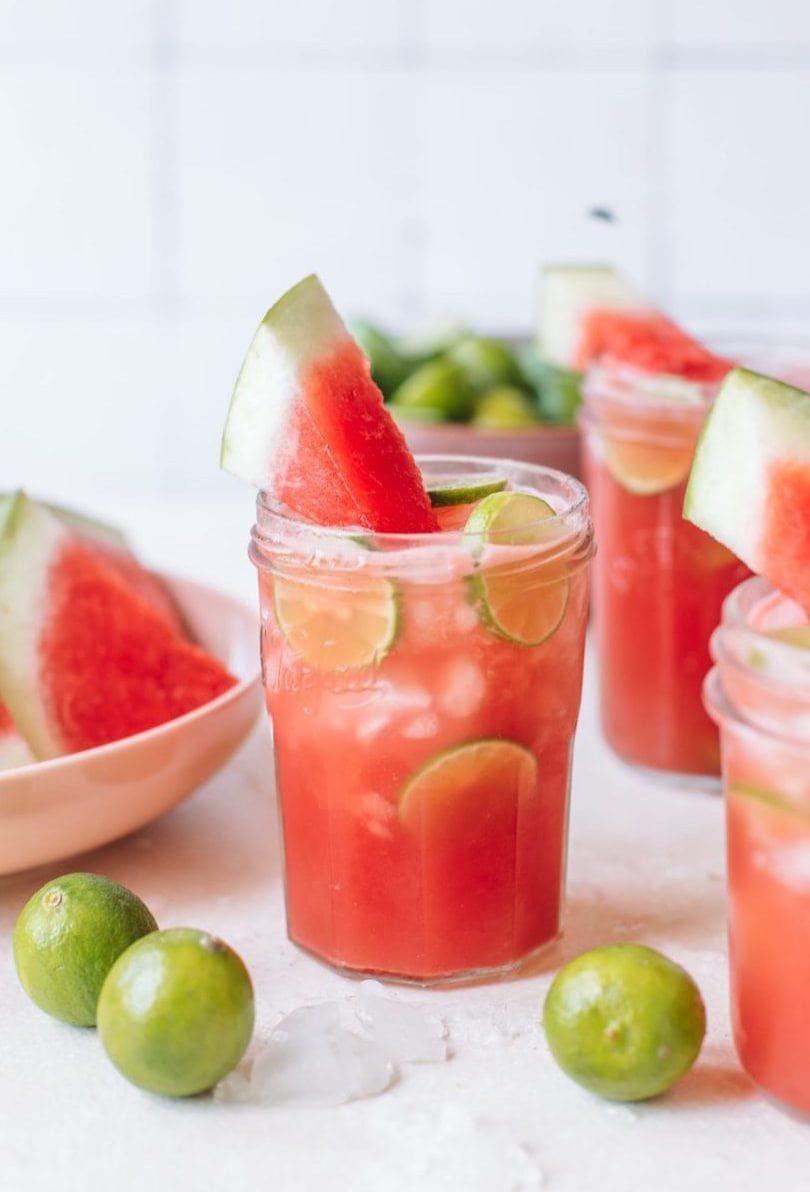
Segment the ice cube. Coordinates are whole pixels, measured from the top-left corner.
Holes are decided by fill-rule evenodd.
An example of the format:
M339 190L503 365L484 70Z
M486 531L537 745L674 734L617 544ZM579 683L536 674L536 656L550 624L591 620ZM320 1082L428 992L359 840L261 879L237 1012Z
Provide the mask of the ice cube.
M272 1032L269 1041L258 1051L247 1073L238 1070L219 1085L215 1095L220 1100L235 1100L277 1105L337 1105L378 1094L386 1089L396 1077L395 1066L388 1054L372 1040L353 1033L342 1025L339 1005L335 1002L297 1008L282 1019Z
M361 983L355 1007L355 1011L365 1037L383 1050L395 1063L444 1061L447 1057L446 1029L442 1020L423 1006L402 1002L385 995L382 986L376 981L368 980Z
M473 715L478 709L483 701L486 691L485 679L477 665L469 658L459 657L445 667L440 679L439 707L446 713L452 716L463 717Z
M401 736L411 739L426 739L437 734L440 726L438 717L430 713L425 713L415 718L403 727Z

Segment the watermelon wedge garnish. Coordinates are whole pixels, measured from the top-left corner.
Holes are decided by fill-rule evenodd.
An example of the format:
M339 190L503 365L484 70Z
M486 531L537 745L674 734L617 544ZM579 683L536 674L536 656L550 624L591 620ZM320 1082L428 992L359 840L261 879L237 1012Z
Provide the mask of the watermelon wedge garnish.
M731 362L715 355L650 304L625 280L606 266L550 266L544 271L541 298L540 353L556 367L582 372L597 361L616 366L631 367L647 373L677 376L696 382L717 382L734 366Z
M129 582L138 565L131 559L124 571L104 548L20 492L7 504L0 520L0 697L38 758L48 758L101 745L155 726L196 708L231 687L235 680L218 661L180 636L164 609L150 600L151 589Z
M810 394L740 367L729 373L720 390L703 429L695 455L684 503L684 516L717 539L756 572L765 576L772 585L799 603L810 616Z
M17 727L7 708L0 702L0 771L27 764L35 760L30 748Z
M383 395L371 379L369 363L345 326L316 275L301 280L269 310L252 340L236 382L223 435L221 461L223 468L265 491L299 517L320 525L359 526L379 532L416 533L437 530L437 523L419 471L402 434L383 403Z

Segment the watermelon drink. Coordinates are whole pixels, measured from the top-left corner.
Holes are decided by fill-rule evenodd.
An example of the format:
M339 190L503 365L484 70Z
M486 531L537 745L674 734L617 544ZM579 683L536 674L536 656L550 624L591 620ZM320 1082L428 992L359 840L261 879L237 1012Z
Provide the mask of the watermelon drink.
M705 682L706 705L720 727L726 800L728 905L732 1021L737 1051L747 1072L762 1088L793 1107L810 1113L810 1033L807 1028L807 990L810 984L810 626L801 607L771 587L766 579L756 576L738 587L725 602L722 622L711 642L716 664Z
M576 480L548 469L507 462L458 457L424 457L419 467L441 528L429 533L378 533L351 527L318 526L294 516L269 493L260 493L250 554L259 572L263 672L268 710L272 719L283 837L288 933L294 942L337 969L427 984L508 972L559 936L571 754L579 705L592 537L586 492Z
M679 775L717 775L720 761L717 731L701 703L701 685L710 665L709 638L719 620L723 599L750 572L727 548L681 517L686 485L698 435L717 391L717 381L696 381L608 363L592 367L586 377L583 420L585 467L600 548L593 573L594 609L599 648L601 719L605 739L624 761Z

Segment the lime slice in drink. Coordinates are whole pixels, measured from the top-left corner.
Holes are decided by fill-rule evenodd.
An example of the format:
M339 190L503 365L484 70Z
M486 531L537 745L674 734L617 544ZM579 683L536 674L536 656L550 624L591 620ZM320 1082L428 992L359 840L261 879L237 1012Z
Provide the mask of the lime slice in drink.
M473 477L469 478L449 479L445 482L433 480L427 490L432 506L439 507L474 503L494 493L501 492L506 488L507 480L498 476L487 479Z
M517 742L501 739L481 739L443 751L412 775L403 788L399 801L399 815L405 824L422 829L429 823L437 830L442 826L452 835L466 824L483 819L493 823L499 807L508 812L510 803L530 797L537 787L537 763L533 753Z
M111 1061L129 1081L149 1091L171 1097L191 1096L211 1088L235 1067L250 1042L254 1021L254 1000L251 979L240 957L225 942L204 932L186 927L154 932L130 947L114 964L103 985L98 1007L98 1025L101 1041Z
M484 623L495 632L509 641L525 645L539 645L550 637L562 622L567 604L570 586L565 567L560 561L548 561L539 557L530 564L527 560L493 564L471 579L471 586ZM547 522L556 516L554 509L542 498L522 492L497 492L486 497L473 508L464 529L465 534L480 535L483 541L505 546L531 546L553 541L553 532Z
M324 576L313 582L277 575L273 580L274 604L277 623L286 640L305 662L320 670L331 671L368 667L380 661L391 649L398 631L398 607L395 587L389 580L357 572L336 577Z
M603 435L602 440L605 462L612 475L625 489L637 495L655 495L676 487L684 481L689 474L693 454L691 446L658 445Z
M706 1026L705 1008L696 984L685 970L652 948L632 943L602 946L582 954L559 971L548 992L543 1009L543 1026L552 1055L566 1074L593 1093L611 1100L637 1101L661 1094L689 1069L700 1051Z

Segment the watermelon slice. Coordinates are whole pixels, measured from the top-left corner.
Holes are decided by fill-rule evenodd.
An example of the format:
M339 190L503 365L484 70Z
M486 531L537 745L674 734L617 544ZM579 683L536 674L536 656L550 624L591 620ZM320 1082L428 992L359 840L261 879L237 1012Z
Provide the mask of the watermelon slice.
M264 490L299 517L321 525L357 526L381 532L414 533L437 530L437 522L419 472L402 434L383 403L383 395L371 379L369 363L348 332L317 277L311 275L289 290L268 312L253 338L235 385L222 441L221 464L225 469Z
M6 707L0 702L0 771L27 764L35 760L30 748L18 729Z
M752 570L764 575L774 586L799 603L810 616L810 394L739 367L729 373L713 405L698 444L685 497L684 515L736 554Z
M219 662L178 635L162 608L156 608L126 577L107 553L45 508L19 493L10 501L0 522L0 697L39 759L99 746L160 724L211 700L236 682Z
M632 367L648 373L674 375L698 382L717 382L733 367L732 362L716 356L643 299L628 282L607 267L553 266L544 271L541 302L540 352L547 360L559 367L582 372L595 361Z

